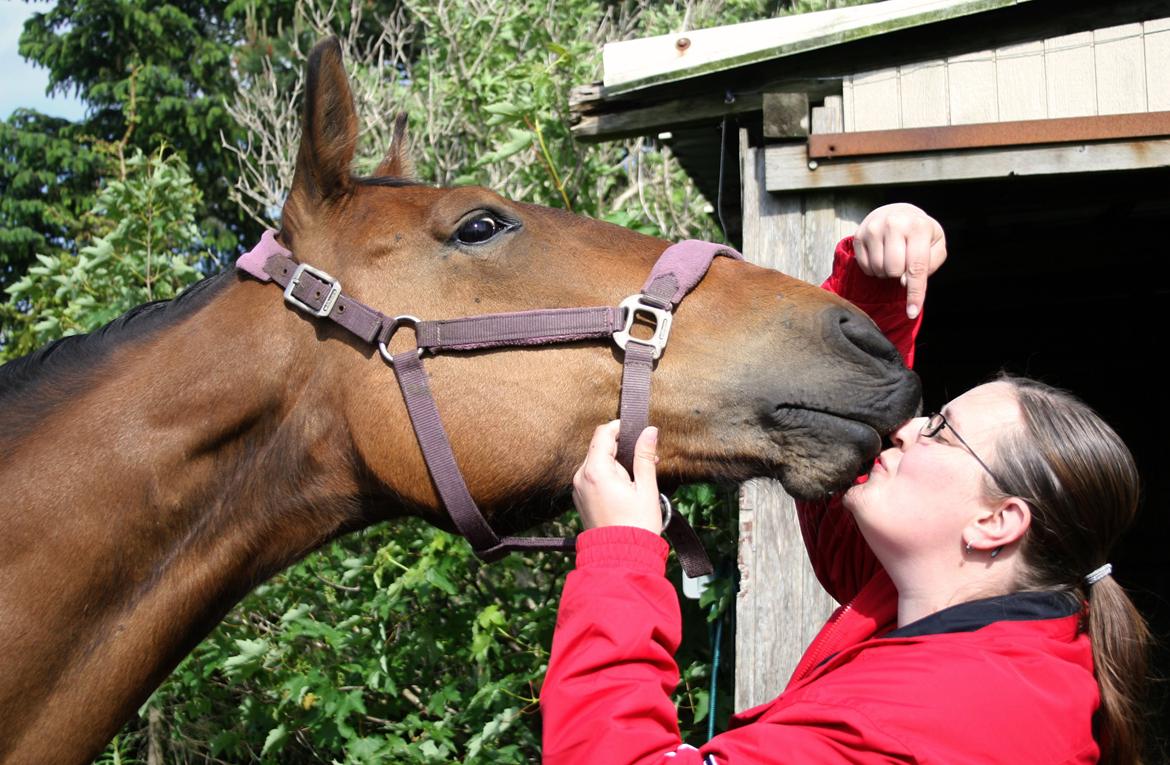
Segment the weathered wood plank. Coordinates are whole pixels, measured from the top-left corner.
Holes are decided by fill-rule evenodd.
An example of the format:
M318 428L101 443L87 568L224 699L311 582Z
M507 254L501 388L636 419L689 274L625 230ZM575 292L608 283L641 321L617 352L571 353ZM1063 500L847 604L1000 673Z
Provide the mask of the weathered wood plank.
M760 95L742 94L729 104L722 95L707 93L682 101L672 101L624 111L577 115L577 121L571 126L571 133L577 139L585 143L612 140L643 135L654 135L664 129L676 129L699 123L717 121L725 115L743 114L762 110L762 99Z
M739 544L740 587L737 596L736 678L735 709L741 710L769 700L780 693L806 646L836 605L820 586L809 565L795 514L795 504L776 481L758 480L745 483L740 491ZM749 146L746 131L740 131L740 154L743 171L744 253L747 260L781 270L814 283L821 283L831 269L833 249L839 238L854 231L866 209L865 200L854 194L771 194L764 191L764 151Z
M825 98L821 107L813 107L812 112L812 133L829 133L840 132L844 130L843 110L843 99L839 96L830 96Z
M1143 31L1140 22L1095 30L1094 35L1095 70L1098 114L1116 114L1147 110Z
M1043 40L1003 48L996 50L996 87L998 102L998 120L1003 121L1038 119L1047 117L1044 46Z
M774 146L766 148L766 183L768 190L795 191L980 179L1012 176L1047 175L1170 167L1170 139L1148 139L1136 141L1002 149L973 150L883 157L849 158L819 161L815 170L810 170L805 146Z
M994 50L948 57L948 99L950 124L971 124L997 121L999 117L996 83L996 63Z
M843 130L852 132L855 128L855 115L853 110L854 100L852 91L853 87L852 77L845 77L842 81L842 108Z
M852 78L853 118L853 131L894 129L902 127L900 116L899 73L897 68L890 68L856 75Z
M899 104L901 115L901 127L908 128L943 125L949 124L949 108L947 88L947 69L945 61L935 61L900 67Z
M1170 110L1170 18L1147 21L1143 25L1144 41L1145 75L1148 108L1152 111Z
M1044 40L1046 67L1046 97L1048 108L1048 116L1054 118L1097 115L1096 79L1094 59L1093 34L1089 31Z

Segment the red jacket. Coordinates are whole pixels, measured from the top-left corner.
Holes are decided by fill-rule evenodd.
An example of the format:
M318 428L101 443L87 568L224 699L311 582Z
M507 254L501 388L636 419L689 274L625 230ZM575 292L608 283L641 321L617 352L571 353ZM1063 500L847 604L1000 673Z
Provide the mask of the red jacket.
M897 592L860 535L849 513L832 501L801 506L801 526L814 569L827 590L842 604L807 650L784 693L774 701L732 717L732 728L698 749L682 744L671 694L680 679L673 656L682 635L676 590L663 574L669 547L660 537L633 527L609 527L586 531L578 540L576 569L567 576L548 671L542 691L544 763L719 765L778 763L1095 763L1099 754L1090 729L1098 698L1088 638L1078 630L1080 605L1060 593L1027 593L962 604L896 630ZM824 286L867 310L910 362L918 324L904 318L904 291L894 281L869 279L853 263L850 239L839 245L833 274Z

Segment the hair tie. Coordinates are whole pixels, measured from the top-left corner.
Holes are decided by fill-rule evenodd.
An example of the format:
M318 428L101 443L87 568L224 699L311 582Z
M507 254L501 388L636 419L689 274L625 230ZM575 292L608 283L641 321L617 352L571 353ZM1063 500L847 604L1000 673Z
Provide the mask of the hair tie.
M1106 563L1088 574L1084 578L1086 585L1090 587L1112 573L1112 566L1110 563Z

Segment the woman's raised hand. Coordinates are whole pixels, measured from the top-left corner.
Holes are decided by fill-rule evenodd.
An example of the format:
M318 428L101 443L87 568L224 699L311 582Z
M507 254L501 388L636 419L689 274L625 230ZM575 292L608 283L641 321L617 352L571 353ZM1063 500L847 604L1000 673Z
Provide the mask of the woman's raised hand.
M947 256L945 235L940 224L918 207L907 203L896 203L877 208L869 213L861 223L854 237L854 250L856 261L863 272L871 276L900 279L907 288L907 316L913 319L920 313L925 297L928 278L943 264Z

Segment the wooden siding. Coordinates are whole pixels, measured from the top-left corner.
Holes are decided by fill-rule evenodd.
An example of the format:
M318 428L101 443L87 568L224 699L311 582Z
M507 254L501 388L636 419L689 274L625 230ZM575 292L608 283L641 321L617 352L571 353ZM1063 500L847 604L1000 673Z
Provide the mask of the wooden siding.
M1163 111L1170 109L1170 18L1120 25L935 60L850 75L843 80L844 132Z
M782 691L804 650L836 606L817 581L805 552L792 498L774 480L760 479L744 483L740 493L739 586L736 605L736 668L735 710L740 711L773 699ZM747 130L741 130L739 144L742 173L743 245L746 260L819 284L830 274L835 246L840 238L854 233L871 202L858 191L773 194L765 190L765 150L748 145Z

